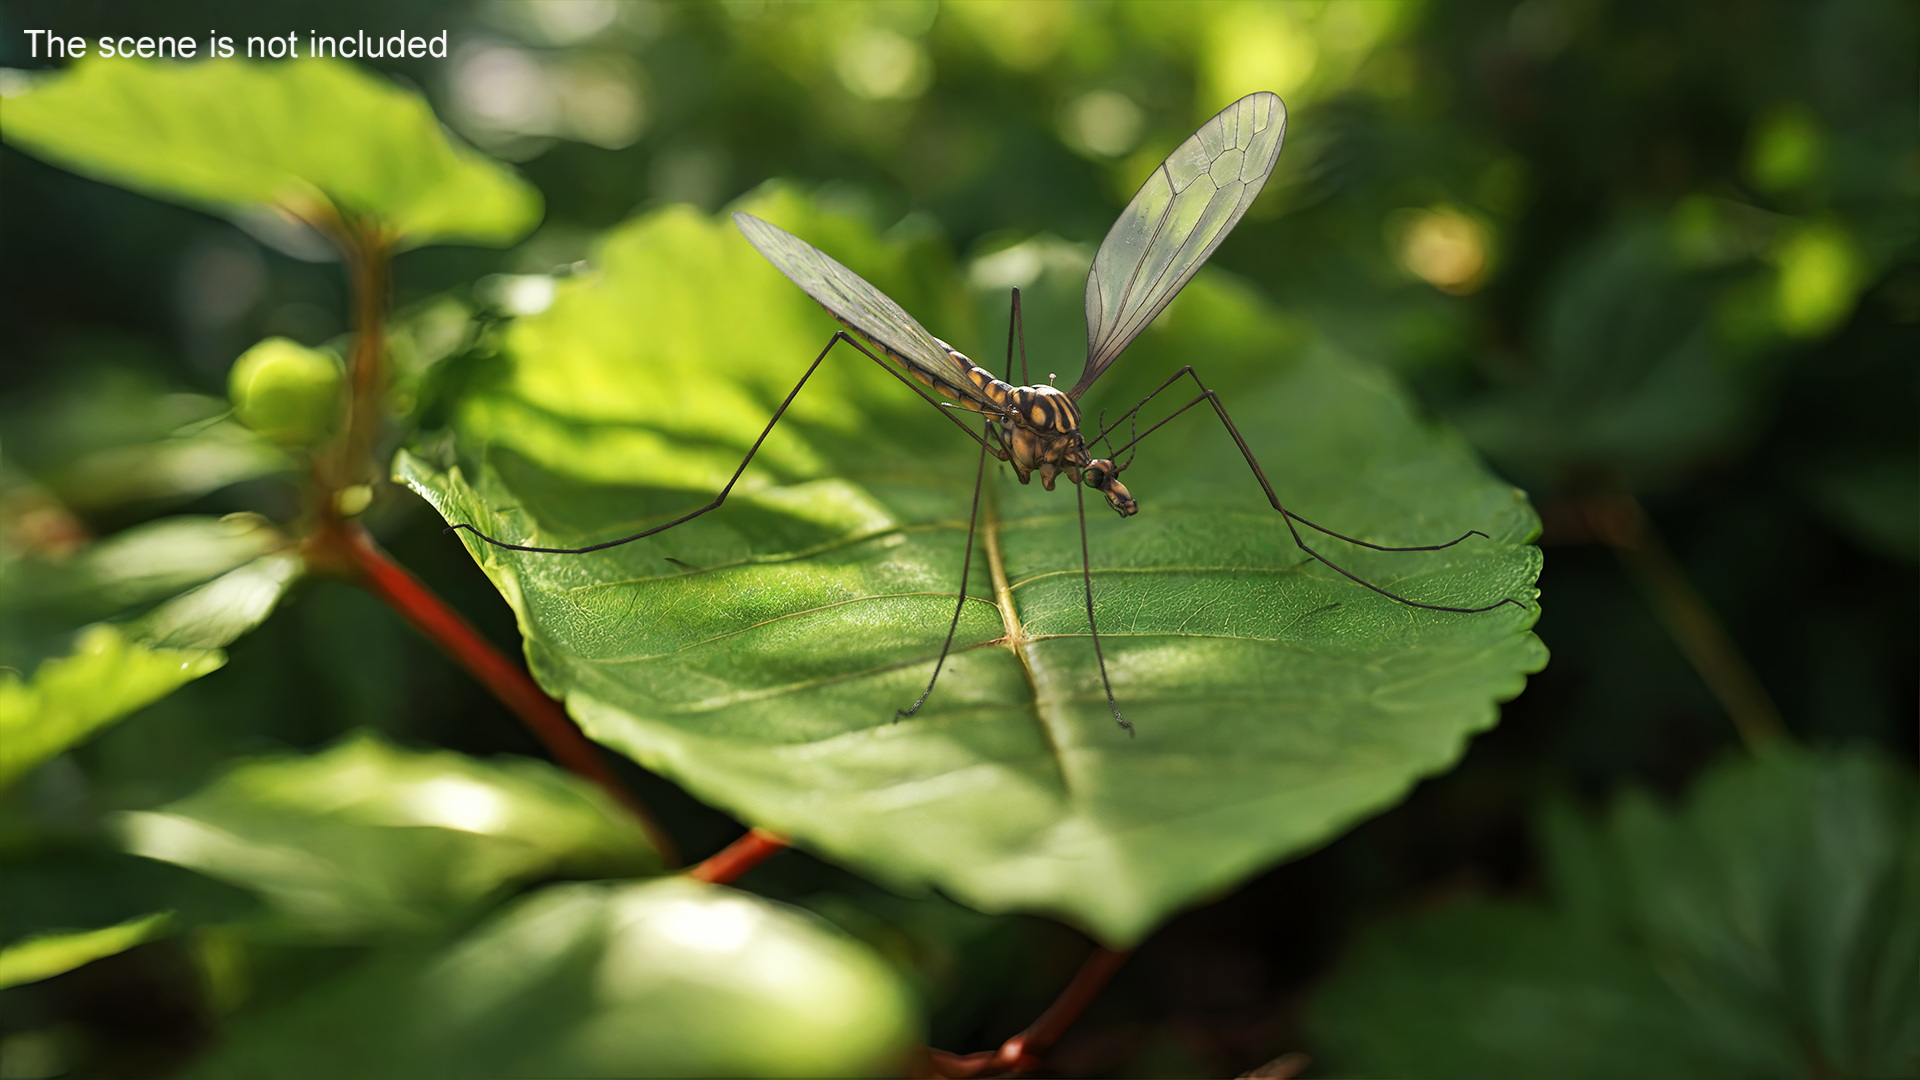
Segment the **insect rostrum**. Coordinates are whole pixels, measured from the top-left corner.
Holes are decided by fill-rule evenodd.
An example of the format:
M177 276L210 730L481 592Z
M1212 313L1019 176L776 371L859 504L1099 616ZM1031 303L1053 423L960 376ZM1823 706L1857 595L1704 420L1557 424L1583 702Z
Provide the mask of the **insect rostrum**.
M778 269L843 324L790 391L721 492L707 505L631 536L579 548L552 548L509 543L481 534L470 525L455 525L498 547L567 555L599 550L658 534L719 507L785 411L836 344L844 341L911 387L981 447L958 603L926 691L895 718L912 715L928 698L950 651L966 591L979 515L979 495L987 454L1009 464L1023 484L1037 474L1048 491L1063 474L1074 487L1079 505L1083 588L1090 631L1110 709L1118 725L1132 732L1114 697L1094 616L1085 529L1084 487L1094 488L1122 518L1136 514L1139 505L1120 478L1139 442L1169 421L1204 402L1212 409L1236 444L1269 501L1301 550L1358 584L1411 607L1471 614L1518 602L1505 598L1477 608L1437 605L1399 596L1348 572L1307 545L1296 524L1350 543L1382 551L1431 551L1455 545L1478 531L1441 544L1399 548L1374 544L1323 528L1285 509L1221 401L1188 365L1089 439L1081 430L1080 400L1131 343L1173 299L1239 221L1272 172L1283 142L1287 111L1277 94L1259 92L1238 100L1205 123L1155 170L1113 225L1093 260L1086 287L1088 352L1081 376L1071 389L1011 383L1016 338L1026 379L1018 290L1013 293L1006 377L996 377L935 336L885 294L812 244L744 212L733 215L743 235ZM1183 380L1191 381L1196 395L1101 458L1093 457L1089 446L1107 442L1123 423L1133 433L1141 408ZM961 420L954 411L977 413L985 419L979 432Z

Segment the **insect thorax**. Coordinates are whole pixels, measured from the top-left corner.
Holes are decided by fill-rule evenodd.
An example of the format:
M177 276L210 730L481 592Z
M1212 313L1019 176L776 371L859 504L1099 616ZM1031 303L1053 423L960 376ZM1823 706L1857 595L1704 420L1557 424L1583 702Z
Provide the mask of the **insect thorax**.
M1079 428L1080 414L1071 396L1053 386L1015 386L997 378L942 342L950 356L966 365L965 378L979 397L974 397L935 372L907 363L910 377L968 410L985 414L995 420L1001 456L1012 466L1021 482L1026 484L1037 471L1046 490L1053 490L1056 477L1064 473L1072 483L1086 482L1097 489L1122 517L1133 515L1138 506L1118 478L1118 470L1111 461L1092 459Z
M1043 487L1052 491L1056 475L1064 472L1074 484L1081 480L1081 471L1091 460L1079 428L1079 413L1073 401L1063 392L1051 386L1008 387L1003 404L1006 411L999 418L1000 433L1009 461L1022 483L1027 482L1034 471L1039 473Z

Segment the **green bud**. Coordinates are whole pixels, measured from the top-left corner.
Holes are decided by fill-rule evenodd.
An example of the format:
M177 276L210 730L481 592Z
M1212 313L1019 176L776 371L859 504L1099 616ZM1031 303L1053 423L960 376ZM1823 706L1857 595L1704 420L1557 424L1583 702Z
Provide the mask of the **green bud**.
M290 340L276 337L262 340L244 353L230 371L229 393L239 419L262 435L288 446L312 446L330 434L340 407L340 388L344 372L339 360L329 353L306 348Z

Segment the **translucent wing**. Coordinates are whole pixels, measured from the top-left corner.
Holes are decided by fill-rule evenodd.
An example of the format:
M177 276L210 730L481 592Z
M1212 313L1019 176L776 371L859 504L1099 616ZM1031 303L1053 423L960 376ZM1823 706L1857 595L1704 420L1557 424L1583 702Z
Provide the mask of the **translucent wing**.
M828 255L787 231L750 215L737 212L733 216L738 228L765 258L843 324L925 381L931 380L954 395L993 405L967 376L972 367L926 329L889 297Z
M1236 101L1204 124L1159 166L1115 222L1095 257L1087 283L1085 303L1089 340L1087 365L1069 395L1077 400L1167 305L1230 232L1268 179L1281 148L1287 113L1278 95L1260 91Z

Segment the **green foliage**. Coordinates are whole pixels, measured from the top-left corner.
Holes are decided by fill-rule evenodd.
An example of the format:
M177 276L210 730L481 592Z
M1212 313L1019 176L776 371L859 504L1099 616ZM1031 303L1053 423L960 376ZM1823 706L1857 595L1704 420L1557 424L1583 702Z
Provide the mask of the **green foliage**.
M250 515L221 520L193 517L167 518L126 531L66 559L25 556L0 559L0 613L7 617L0 635L0 655L19 666L34 665L34 675L25 678L18 667L0 672L0 789L101 729L225 664L222 648L263 621L298 574L301 560L283 550L285 539ZM94 621L130 615L125 621Z
M537 192L499 165L446 139L425 101L356 65L324 60L263 64L228 59L191 64L91 59L39 80L7 99L4 137L9 143L89 176L161 198L227 212L263 206L315 225L332 216L351 221L371 218L402 248L447 241L505 245L522 236L538 219L541 203Z
M471 913L515 884L556 876L615 876L658 872L660 860L635 825L596 788L547 764L529 760L486 762L455 753L410 753L363 734L316 755L248 761L184 800L122 819L126 846L137 854L183 865L261 894L276 912L283 933L346 940L432 930Z
M204 680L304 571L317 509L346 507L503 646L517 617L535 667L607 741L717 805L905 893L941 889L985 909L1050 912L1125 943L1181 905L1221 897L1149 946L1049 1065L1077 1074L1229 1075L1300 1046L1334 1071L1426 1075L1905 1075L1917 1071L1912 777L1863 756L1776 755L1711 772L1680 811L1629 796L1600 824L1550 815L1543 849L1555 905L1526 902L1540 868L1516 823L1542 787L1679 786L1733 739L1710 693L1586 529L1593 485L1632 494L1801 738L1866 738L1912 758L1920 251L1912 131L1915 6L1879 0L1702 7L1468 0L1465 4L504 4L334 5L313 31L449 26L447 63L84 63L62 73L0 70L7 371L0 382L0 922L0 972L99 965L0 993L0 1075L322 1074L849 1073L909 1069L919 1019L874 955L771 903L679 882L547 886L549 878L658 871L625 817L571 780L488 755L529 748L498 707L361 592L318 582ZM403 312L377 343L391 373L377 424L413 450L398 464L449 513L521 539L604 540L705 504L833 325L722 225L678 208L594 237L637 207L718 206L774 176L819 194L752 204L869 275L936 331L998 369L1007 285L1025 289L1033 381L1078 371L1081 281L1092 244L1163 152L1225 102L1257 88L1284 94L1296 121L1274 180L1204 276L1093 392L1088 413L1125 408L1186 361L1220 391L1290 507L1348 533L1402 544L1493 532L1436 556L1374 554L1315 539L1337 562L1416 597L1464 603L1533 595L1532 511L1379 372L1391 367L1540 505L1557 556L1542 624L1556 664L1459 768L1320 852L1227 893L1256 869L1321 845L1454 761L1545 654L1519 610L1459 618L1398 609L1301 556L1204 409L1154 432L1128 475L1145 512L1123 523L1094 507L1096 602L1136 741L1111 727L1085 635L1072 497L994 481L957 654L922 717L885 722L920 691L955 597L971 445L897 383L845 350L828 360L724 510L648 544L581 560L480 551L512 614L414 501L365 485L371 459L306 470L331 365L247 366L230 402L216 393L236 354L272 336L314 345L353 323L338 268L279 259L226 225L42 168L22 153L226 217L299 259L326 255L288 215L332 230ZM1031 1021L1085 953L1067 927L902 896L792 853L753 872L751 888L828 916L916 977L939 1047L975 1049ZM280 9L173 0L167 12L23 1L10 24L119 35L144 18L241 34L288 31ZM706 853L738 823L643 778L670 834ZM520 238L545 203L547 226L511 250L384 257L387 245ZM1370 930L1375 911L1430 910L1470 880L1501 897ZM110 822L142 840L198 838L179 865L118 850ZM540 193L448 137L424 101L460 132L524 166ZM299 755L371 723L439 755L365 742ZM512 829L472 831L488 798L512 810ZM1311 1043L1296 1004L1324 986Z
M285 338L268 338L249 349L235 363L229 374L229 394L238 417L252 429L280 443L298 446L311 446L333 429L341 404L342 365L331 353L307 349Z
M188 500L239 482L283 472L291 463L277 447L225 416L230 407L223 399L178 391L131 367L91 365L111 349L90 343L83 357L60 357L62 381L41 393L8 401L0 417L8 463L23 470L67 507L85 514Z
M1091 522L1096 605L1116 695L1140 734L1129 740L1109 716L1087 632L1072 495L994 481L956 652L924 710L894 724L927 681L955 599L970 477L963 439L869 362L846 350L817 375L723 510L649 541L581 558L471 548L518 613L533 669L596 736L734 813L903 890L935 886L977 908L1059 914L1119 946L1136 942L1172 912L1328 838L1449 764L1545 657L1519 608L1471 616L1410 610L1346 582L1298 551L1209 416L1142 448L1160 467L1128 476L1147 509L1136 520ZM522 543L575 546L622 534L700 505L758 432L784 381L823 343L833 325L720 221L667 211L610 235L598 276L562 285L552 309L507 331L496 376L469 397L457 422L465 467L444 472L404 457L399 470L448 517ZM1429 555L1365 555L1329 542L1358 572L1411 596L1454 605L1532 596L1535 521L1519 494L1488 478L1454 440L1414 422L1404 401L1365 365L1296 338L1245 294L1204 287L1156 344L1128 360L1163 372L1168 347L1199 357L1262 356L1266 377L1231 400L1279 486L1318 519L1389 544L1431 541L1480 527L1495 537ZM909 297L917 285L885 272L903 256L848 223L774 195L754 207L849 260Z
M166 647L214 649L228 644L262 623L304 568L297 554L278 552L254 560L161 605L129 624L146 639Z
M1549 815L1543 837L1558 904L1550 909L1507 904L1468 905L1371 931L1315 1003L1314 1032L1335 1068L1358 1074L1444 1076L1897 1076L1920 1070L1920 1018L1911 1007L1920 992L1920 796L1910 772L1877 755L1775 749L1705 774L1682 808L1667 810L1641 794L1628 796L1596 827L1565 811Z
M456 944L381 953L298 1001L236 1018L225 1046L189 1074L194 1077L635 1076L853 1076L898 1074L919 1037L919 1020L899 977L871 951L800 911L733 890L675 879L641 884L555 886L510 906Z
M4 579L6 605L16 613L80 613L85 617L96 618L153 603L200 585L284 546L284 537L256 515L237 514L219 518L186 514L149 521L94 542L65 560L26 560L10 565Z
M1667 223L1646 220L1627 223L1569 261L1553 281L1544 300L1535 361L1516 385L1485 397L1461 421L1477 443L1518 475L1548 483L1556 475L1583 468L1615 468L1640 483L1661 483L1742 438L1751 427L1757 388L1769 374L1760 353L1768 338L1740 340L1714 322L1714 301L1735 290L1727 283L1688 265ZM1699 227L1711 236L1731 226L1709 221ZM1730 241L1700 238L1699 245Z
M49 978L104 957L116 954L152 939L167 929L170 917L163 912L127 920L117 925L91 930L41 934L10 943L0 949L0 989Z
M102 727L146 705L191 680L217 669L225 660L216 650L153 648L110 625L97 625L80 634L72 655L43 661L29 679L11 671L0 672L0 789L12 783L28 770L89 737Z

